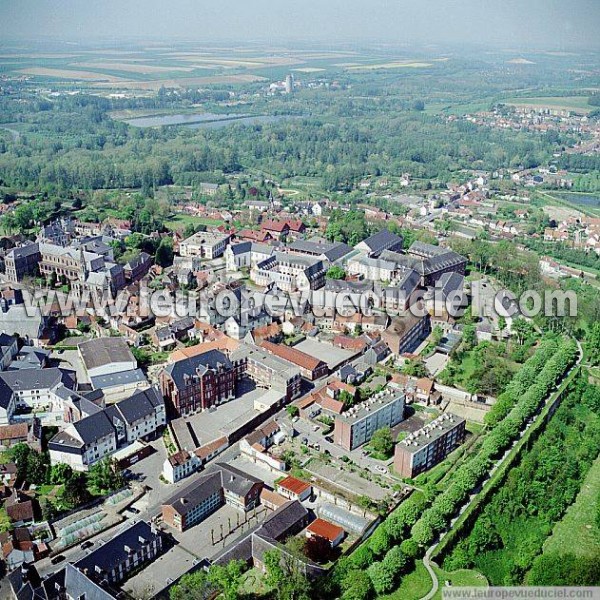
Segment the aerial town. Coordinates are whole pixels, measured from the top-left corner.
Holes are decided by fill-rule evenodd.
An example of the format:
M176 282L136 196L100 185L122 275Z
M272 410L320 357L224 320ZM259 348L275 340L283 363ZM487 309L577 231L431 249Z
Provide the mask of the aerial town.
M190 41L168 37L142 43L115 31L114 41L91 41L94 18L70 0L56 0L61 9L43 9L58 29L69 6L91 39L0 42L0 600L332 600L434 600L459 589L600 586L600 103L597 35L580 53L545 49L444 50L422 37L414 49L359 37L363 46L310 41L211 43L212 35ZM0 8L0 14L17 26L27 16L21 7ZM98 36L115 15L99 6ZM224 9L205 19L220 32ZM373 8L378 27L385 29L386 16ZM240 6L249 25L259 18Z

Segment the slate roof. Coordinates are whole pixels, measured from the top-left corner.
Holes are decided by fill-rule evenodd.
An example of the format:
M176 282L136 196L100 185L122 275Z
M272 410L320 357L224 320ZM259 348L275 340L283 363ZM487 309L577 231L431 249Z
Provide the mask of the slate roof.
M230 246L231 250L235 256L251 252L252 248L252 242L246 241Z
M318 256L324 255L330 262L334 262L346 255L352 252L352 248L346 244L341 242L329 242L316 238L311 240L297 240L290 245L289 249L293 251Z
M101 438L114 433L114 429L104 410L84 418L72 424L72 425L81 437L85 444L90 444Z
M192 510L202 502L216 493L220 492L222 485L221 472L217 470L209 473L207 472L201 475L191 483L179 491L163 502L163 506L170 506L179 514L183 516Z
M24 369L13 371L8 371L0 373L0 407L7 408L14 391L41 389L50 389L58 386L62 384L71 391L75 386L75 372L57 368L49 368L47 369Z
M8 256L11 256L17 259L28 257L39 253L40 249L38 243L33 243L14 248L9 252Z
M361 242L368 247L371 253L376 255L389 248L397 246L401 247L403 242L402 238L386 229L381 230Z
M220 462L215 465L216 469L220 470L222 474L222 484L225 489L241 497L246 495L256 483L261 483L263 481L238 469L225 463Z
M192 376L198 373L202 374L206 373L209 369L217 369L218 365L222 365L229 369L233 368L231 362L227 356L218 350L210 350L201 354L178 361L170 364L165 367L165 372L171 376L177 388L182 389L186 387L185 376Z
M157 389L153 387L146 390L140 391L135 393L130 397L120 401L115 405L113 405L121 414L127 423L131 424L155 412L155 407L162 404L162 399Z
M76 567L70 563L67 563L64 570L64 586L70 598L83 598L86 600L113 600L115 597L106 590L98 585L83 573Z
M124 562L128 557L128 553L125 549L126 546L134 551L140 548L142 544L139 538L143 538L147 543L161 535L158 531L153 533L151 526L147 523L143 521L136 521L127 528L110 539L105 543L99 546L74 564L77 568L83 570L88 569L88 573L94 573L98 567L107 572L112 571L115 567Z

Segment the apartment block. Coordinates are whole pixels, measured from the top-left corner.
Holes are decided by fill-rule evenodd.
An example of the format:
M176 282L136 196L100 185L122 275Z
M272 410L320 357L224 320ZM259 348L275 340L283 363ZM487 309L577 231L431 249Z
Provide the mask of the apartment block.
M466 434L465 429L466 421L462 417L449 413L445 413L421 429L409 435L395 446L394 469L400 476L411 478L429 469L441 461L450 453L463 443Z
M403 420L405 401L404 393L389 389L376 394L370 399L352 407L345 412L335 417L334 436L334 442L346 450L350 451L370 441L376 430L386 427L393 427Z

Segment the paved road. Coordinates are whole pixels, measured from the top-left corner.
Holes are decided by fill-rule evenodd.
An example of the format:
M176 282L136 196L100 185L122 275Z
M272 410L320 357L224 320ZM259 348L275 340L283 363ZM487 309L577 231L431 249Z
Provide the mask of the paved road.
M579 355L576 362L561 378L554 389L548 396L537 412L534 419L530 419L524 428L510 446L490 470L479 488L475 493L471 494L459 511L458 515L452 519L446 531L441 534L438 541L430 546L427 550L424 557L423 562L432 580L432 588L429 593L419 600L431 600L438 590L439 583L432 566L431 556L443 538L452 528L460 517L481 493L494 474L504 463L510 456L516 445L523 437L528 430L536 421L539 417L543 409L550 401L554 399L557 391L565 380L568 378L581 363L583 358L583 350L581 344L577 341Z

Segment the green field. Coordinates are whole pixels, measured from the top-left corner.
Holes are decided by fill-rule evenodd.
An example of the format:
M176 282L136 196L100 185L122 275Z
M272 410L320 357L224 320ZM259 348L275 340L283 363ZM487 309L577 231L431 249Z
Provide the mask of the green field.
M488 583L484 575L474 570L461 569L453 572L449 572L433 565L433 569L437 576L439 584L438 592L433 596L434 600L442 599L442 589L445 585L445 582L448 581L452 587L487 587Z
M521 98L510 98L503 101L506 104L521 107L529 107L542 109L545 108L562 110L566 110L582 114L586 114L592 111L594 107L590 106L586 96L565 96L561 97L543 97Z
M551 535L543 546L544 553L556 552L561 553L567 549L578 556L595 556L600 545L600 529L596 520L600 495L600 456L590 469L575 502L569 508L561 521L557 523Z
M402 578L402 582L396 591L389 595L379 596L383 600L418 600L427 594L431 588L431 579L421 560L415 563L415 569L409 574Z
M190 215L178 215L164 222L165 227L171 230L183 230L188 224L199 225L205 225L208 227L216 227L224 225L224 221L220 220L194 216Z

